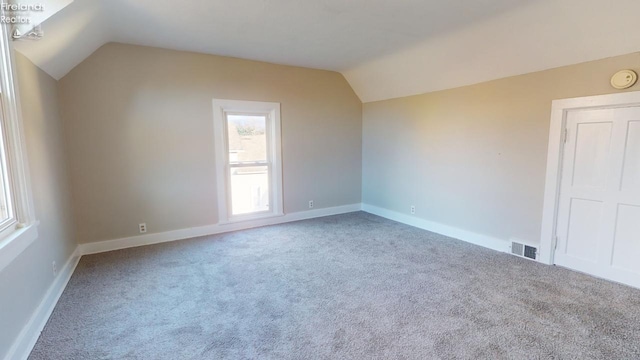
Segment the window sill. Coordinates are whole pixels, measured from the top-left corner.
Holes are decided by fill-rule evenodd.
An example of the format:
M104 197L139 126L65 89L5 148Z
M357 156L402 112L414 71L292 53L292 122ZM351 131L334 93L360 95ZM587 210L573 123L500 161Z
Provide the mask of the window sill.
M241 223L248 223L248 222L264 220L284 216L284 213L280 212L267 212L259 214L246 216L240 216L229 219L225 221L220 221L218 225L224 226L225 225L229 225Z
M38 222L37 222L20 229L18 229L0 241L0 272L18 257L38 236Z

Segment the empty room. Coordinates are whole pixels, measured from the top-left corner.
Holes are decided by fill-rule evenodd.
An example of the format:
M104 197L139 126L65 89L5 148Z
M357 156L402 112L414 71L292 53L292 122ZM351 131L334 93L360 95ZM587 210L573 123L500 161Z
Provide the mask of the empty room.
M640 37L638 0L484 0L480 1L286 0L1 0L0 17L0 360L196 359L640 359Z

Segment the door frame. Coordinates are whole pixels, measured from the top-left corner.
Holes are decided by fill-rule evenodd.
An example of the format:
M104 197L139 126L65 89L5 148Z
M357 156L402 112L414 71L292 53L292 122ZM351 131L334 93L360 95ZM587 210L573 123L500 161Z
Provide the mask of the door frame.
M541 231L541 236L538 261L551 265L555 263L554 258L557 241L556 233L561 180L563 163L567 112L574 110L584 109L615 108L640 106L640 91L622 93L554 100L552 104L548 148L546 174Z

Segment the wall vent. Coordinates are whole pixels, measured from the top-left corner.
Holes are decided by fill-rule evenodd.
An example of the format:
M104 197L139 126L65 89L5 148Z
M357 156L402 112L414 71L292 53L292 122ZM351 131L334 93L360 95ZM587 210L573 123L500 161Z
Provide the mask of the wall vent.
M536 258L537 252L537 248L531 246L525 245L524 253L524 257L535 260Z
M516 242L512 242L511 250L512 254L519 256L524 256L524 245Z
M526 258L536 260L537 256L537 248L533 246L528 245L515 241L511 241L511 253L517 256Z

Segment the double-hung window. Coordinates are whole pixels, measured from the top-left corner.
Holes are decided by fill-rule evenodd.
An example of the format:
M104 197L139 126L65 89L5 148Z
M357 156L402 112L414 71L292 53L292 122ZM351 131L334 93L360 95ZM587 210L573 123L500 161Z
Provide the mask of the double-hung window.
M29 186L28 167L26 160L26 151L24 143L20 107L16 90L15 70L10 35L10 27L6 24L0 24L0 271L17 257L37 236L37 230Z
M214 121L219 213L220 222L247 220L279 215L282 215L282 199L280 127L280 104L276 103L214 99Z
M7 232L11 232L12 228L17 222L14 205L13 196L13 182L9 174L9 170L7 158L8 149L7 146L7 123L1 111L0 112L0 194L0 237ZM0 107L2 106L1 101L0 102Z

